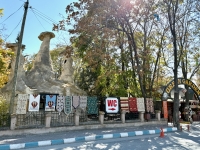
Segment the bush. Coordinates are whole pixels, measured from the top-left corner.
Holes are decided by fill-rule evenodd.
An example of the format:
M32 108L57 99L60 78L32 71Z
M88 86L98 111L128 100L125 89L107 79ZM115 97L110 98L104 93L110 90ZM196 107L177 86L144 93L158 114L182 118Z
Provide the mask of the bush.
M0 97L0 114L5 114L9 113L9 102L1 96Z
M0 127L10 126L9 125L10 118L9 120L10 117L9 116L9 102L1 96L0 97Z

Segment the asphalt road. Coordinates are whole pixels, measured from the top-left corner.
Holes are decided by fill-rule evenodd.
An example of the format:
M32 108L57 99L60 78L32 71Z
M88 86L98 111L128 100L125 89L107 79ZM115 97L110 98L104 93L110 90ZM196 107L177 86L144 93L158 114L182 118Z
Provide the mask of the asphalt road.
M123 138L111 139L102 140L86 142L82 142L67 144L57 145L34 148L28 149L31 150L41 150L42 147L42 150L200 150L200 131L198 127L196 129L192 127L191 131L183 130L185 131L179 132L169 133L165 133L165 136L161 138L158 134L134 137Z

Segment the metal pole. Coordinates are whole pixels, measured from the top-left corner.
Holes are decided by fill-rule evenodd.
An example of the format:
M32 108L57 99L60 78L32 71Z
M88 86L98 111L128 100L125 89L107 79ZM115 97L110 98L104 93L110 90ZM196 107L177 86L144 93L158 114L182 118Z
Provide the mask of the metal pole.
M24 30L26 17L29 3L29 1L27 0L27 3L26 1L24 5L24 9L25 9L22 23L21 28L19 39L18 43L18 47L17 52L15 66L13 80L13 84L11 96L10 103L9 113L12 114L13 114L13 110L14 106L13 108L14 102L16 89L17 79L18 68L20 53L22 45L23 34Z

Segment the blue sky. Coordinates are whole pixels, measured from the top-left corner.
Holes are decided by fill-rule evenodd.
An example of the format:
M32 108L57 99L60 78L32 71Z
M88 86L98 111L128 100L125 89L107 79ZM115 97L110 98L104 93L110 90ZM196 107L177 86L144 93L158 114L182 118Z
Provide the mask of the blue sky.
M61 31L58 32L52 31L53 24L53 22L49 20L53 20L55 22L62 20L61 14L66 17L65 9L68 4L78 1L79 0L29 0L29 6L30 8L31 5L32 9L28 9L25 26L23 38L23 44L26 45L26 49L24 50L24 54L33 54L38 52L41 44L41 42L38 38L38 35L42 32L47 31L51 31L57 36L55 38L51 40L50 49L56 48L56 44L69 44L69 34L66 30L65 32ZM4 35L4 39L7 38L5 42L15 43L15 40L17 36L21 29L21 24L24 12L24 2L27 0L0 0L0 8L4 8L4 13L3 17L0 18L0 28L4 25L6 29L3 33ZM45 19L38 14L43 14L41 15L46 17L44 18L48 18L50 19Z

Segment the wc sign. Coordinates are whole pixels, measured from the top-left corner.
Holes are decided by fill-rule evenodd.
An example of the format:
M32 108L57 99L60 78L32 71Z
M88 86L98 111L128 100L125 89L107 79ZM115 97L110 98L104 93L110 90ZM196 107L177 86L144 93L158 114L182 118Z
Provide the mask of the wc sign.
M118 113L119 109L119 99L114 97L108 97L105 99L106 107L106 113Z

